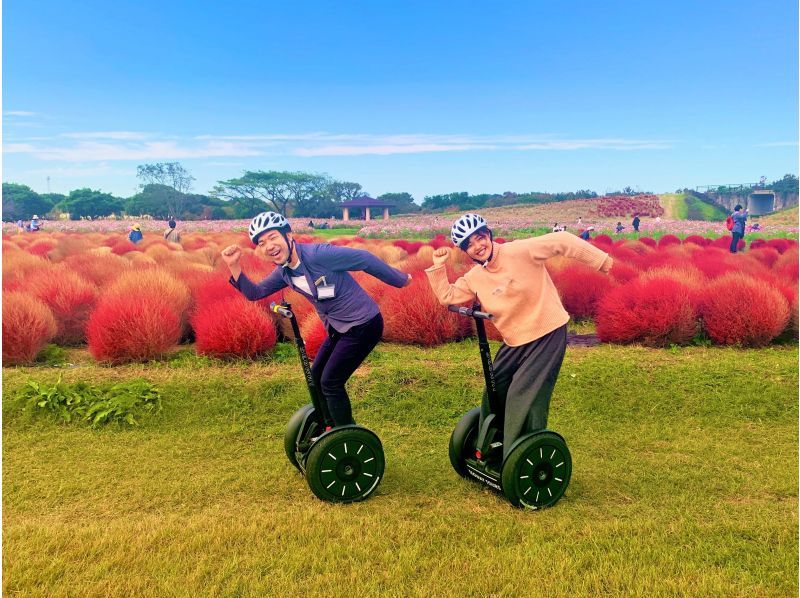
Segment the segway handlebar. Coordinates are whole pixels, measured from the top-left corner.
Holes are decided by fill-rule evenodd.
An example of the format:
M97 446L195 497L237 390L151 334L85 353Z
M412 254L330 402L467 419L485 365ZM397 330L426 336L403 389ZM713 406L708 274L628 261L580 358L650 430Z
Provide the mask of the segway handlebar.
M478 319L493 320L493 314L485 312L479 311L476 309L453 305L449 305L448 310L452 312L457 313L464 316L471 317Z
M270 310L278 314L287 318L293 318L293 313L287 306L278 304L274 301L270 303Z

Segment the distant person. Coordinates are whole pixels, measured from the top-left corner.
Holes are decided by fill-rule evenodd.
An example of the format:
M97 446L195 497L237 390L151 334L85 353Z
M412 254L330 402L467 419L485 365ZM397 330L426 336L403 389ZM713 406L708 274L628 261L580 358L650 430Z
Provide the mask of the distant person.
M128 238L132 243L137 244L143 239L143 235L140 228L140 225L136 224L131 227Z
M309 228L313 229L315 228L314 223L313 221L309 221L308 226Z
M632 223L633 228L635 232L639 232L640 219L638 214L635 214Z
M620 234L623 230L625 227L620 223L622 222L618 222L616 225L615 230L617 234Z
M594 226L589 226L584 231L580 233L579 237L585 241L589 241L590 239L590 232L594 230Z
M749 226L750 231L761 231L761 228L759 223L757 222L753 223Z
M33 216L30 222L28 229L31 232L36 232L40 230L41 226L38 217L39 219L38 215L33 215Z
M552 232L561 232L562 230L562 229L557 222L556 222L552 228Z
M20 234L26 232L26 229L24 221L22 219L18 219L16 223L17 229L17 233Z
M733 220L732 237L732 241L730 247L730 253L737 253L739 241L745 236L745 229L748 210L743 210L741 205L737 203L731 216Z
M577 226L580 227L582 226L582 217L578 217L577 220Z
M164 239L172 243L180 244L180 234L176 227L176 222L173 218L168 221L168 228L163 234Z

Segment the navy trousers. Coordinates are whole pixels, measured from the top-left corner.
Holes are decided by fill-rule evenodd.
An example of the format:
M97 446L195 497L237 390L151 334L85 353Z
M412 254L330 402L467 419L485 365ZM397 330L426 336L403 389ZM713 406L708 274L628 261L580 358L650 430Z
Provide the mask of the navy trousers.
M327 337L322 344L312 365L312 376L327 406L328 414L323 414L328 425L340 426L354 423L350 400L345 388L346 382L377 344L383 333L383 319L380 313L365 323L354 327L344 333L340 333L330 328Z

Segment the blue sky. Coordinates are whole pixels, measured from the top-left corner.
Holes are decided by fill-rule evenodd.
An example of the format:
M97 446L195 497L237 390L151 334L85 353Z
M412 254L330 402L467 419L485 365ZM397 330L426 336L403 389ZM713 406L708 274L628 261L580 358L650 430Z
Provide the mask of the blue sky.
M408 190L420 203L424 196L448 192L565 191L588 187L601 193L626 186L659 192L709 184L754 182L763 174L770 180L798 171L798 18L796 1L754 2L413 2L273 2L261 1L197 2L70 2L7 0L3 5L3 180L28 184L37 191L64 192L86 186L128 197L137 190L136 164L178 160L196 177L195 192L208 192L218 180L239 176L244 170L304 170L360 183L371 195Z

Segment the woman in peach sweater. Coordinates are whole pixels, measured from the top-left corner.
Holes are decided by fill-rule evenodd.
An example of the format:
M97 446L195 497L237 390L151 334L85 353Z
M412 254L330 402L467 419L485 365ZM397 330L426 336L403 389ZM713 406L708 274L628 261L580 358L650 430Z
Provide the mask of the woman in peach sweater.
M452 284L448 280L445 267L450 255L449 248L438 248L433 255L433 265L425 271L433 291L442 305L458 304L470 301L479 301L482 310L494 314L493 321L504 341L494 358L494 374L500 403L496 415L504 433L504 458L508 449L521 434L546 428L550 400L565 353L568 315L562 305L556 289L544 265L546 259L559 255L576 259L595 269L608 273L614 261L605 253L568 232L558 232L502 244L495 244L486 220L476 214L464 214L451 228L452 241L477 264ZM488 399L485 394L481 410L481 425L489 410Z

